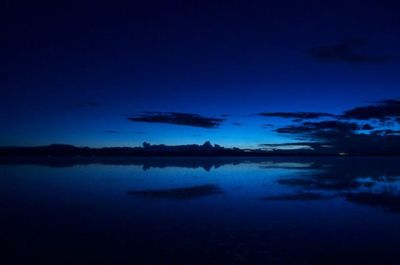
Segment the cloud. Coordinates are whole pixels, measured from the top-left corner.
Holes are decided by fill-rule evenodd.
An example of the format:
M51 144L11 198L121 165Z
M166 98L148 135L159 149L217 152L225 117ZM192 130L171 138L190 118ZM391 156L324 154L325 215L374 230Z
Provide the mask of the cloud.
M320 193L308 192L302 192L300 193L294 194L290 194L271 196L266 196L262 198L263 200L276 201L308 201L323 200L331 198Z
M400 148L400 131L398 128L400 125L400 100L396 99L388 99L370 105L362 106L350 109L338 115L321 112L269 112L259 114L266 117L272 117L293 118L292 123L275 129L276 132L292 137L297 142L272 145L264 145L265 148L278 150L289 149L309 149L315 152L328 153L369 154L377 154L394 155ZM308 121L311 119L318 119L320 118L326 118L318 121Z
M232 122L232 125L238 126L242 126L244 124L237 122Z
M394 130L389 129L385 130L376 130L372 132L373 135L386 136L400 136L400 130Z
M361 129L364 130L369 130L367 131L372 130L375 128L369 124L366 124L362 126Z
M274 127L274 125L272 124L267 123L265 124L261 124L261 128L264 129L269 129Z
M298 119L316 119L324 117L335 117L335 115L327 113L319 112L262 112L264 113L259 113L260 116L269 117L289 118Z
M293 119L294 122L300 122L303 120L326 118L341 120L377 120L383 122L385 122L389 125L393 125L400 122L400 100L396 99L388 99L386 100L379 101L374 104L354 108L344 111L342 114L338 115L322 112L267 112L259 113L260 116L267 117L275 117ZM370 125L365 126L365 130L372 130L368 129Z
M305 122L300 125L292 125L276 129L276 131L280 133L293 134L302 134L311 136L319 138L323 138L324 134L331 135L332 133L337 134L341 134L341 135L345 134L350 133L361 128L357 123L351 122L347 122L337 121L333 120L333 121L309 122Z
M187 113L171 112L145 112L133 117L129 117L128 120L135 122L161 123L178 125L198 127L205 128L217 128L225 119L220 118L216 118L206 117L196 114Z
M148 190L130 191L129 194L132 195L155 198L165 199L169 199L184 200L197 198L212 195L223 194L222 190L218 186L210 184L205 184L207 185L202 185L180 188L164 189Z
M303 141L319 142L320 144L305 143L315 151L323 153L336 153L359 154L381 154L388 155L395 154L400 147L400 134L393 130L371 130L374 128L369 125L361 125L357 123L340 121L336 121L309 122L305 122L299 125L292 125L276 129L277 132L293 136L297 139L301 139ZM363 133L366 129L369 133Z
M400 100L396 100L390 99L392 100L385 100L375 103L377 104L354 108L344 112L344 114L340 117L344 119L366 120L375 119L383 122L391 119L395 119L397 123L400 116Z
M365 48L367 48L367 41L360 39L351 39L332 45L320 46L312 48L306 51L308 54L322 62L342 62L358 64L374 64L387 63L392 60L392 56L386 55L378 55L365 51Z
M316 142L290 142L292 143L288 143L268 144L259 144L258 146L262 148L263 149L272 150L297 149L295 150L302 149L312 149L314 150L320 148L324 145L324 143Z

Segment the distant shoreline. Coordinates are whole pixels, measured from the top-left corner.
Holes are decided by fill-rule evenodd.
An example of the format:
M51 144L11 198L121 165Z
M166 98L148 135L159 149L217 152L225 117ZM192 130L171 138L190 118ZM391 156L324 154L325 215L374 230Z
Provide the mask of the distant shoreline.
M359 156L380 157L400 157L400 150L389 153L375 152L377 153L347 153L343 152L337 153L322 153L307 149L291 150L272 150L268 151L257 149L226 148L218 145L212 145L208 142L202 145L182 145L178 146L152 145L146 144L142 147L107 147L101 148L79 147L71 145L54 145L31 147L0 147L0 160L11 159L41 159L64 158L84 159L109 158L154 158L171 157L175 158L194 157L215 158L232 157L248 157L246 158L269 157L355 157Z

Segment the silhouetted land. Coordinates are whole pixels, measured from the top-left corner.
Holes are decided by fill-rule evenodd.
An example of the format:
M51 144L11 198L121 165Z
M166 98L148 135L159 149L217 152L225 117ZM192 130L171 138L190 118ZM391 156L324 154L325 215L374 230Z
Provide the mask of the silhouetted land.
M168 145L152 145L145 142L142 147L107 147L101 148L77 147L72 145L56 144L44 146L30 147L0 147L0 158L3 160L9 158L27 158L71 157L86 158L95 157L99 158L112 157L190 157L194 156L215 157L257 157L280 156L341 156L345 155L356 156L400 156L400 150L394 150L389 153L385 152L351 153L339 153L336 151L327 151L323 152L310 149L282 150L276 149L272 150L254 149L227 148L219 145L213 145L209 142L199 145L194 144L190 145L166 146Z

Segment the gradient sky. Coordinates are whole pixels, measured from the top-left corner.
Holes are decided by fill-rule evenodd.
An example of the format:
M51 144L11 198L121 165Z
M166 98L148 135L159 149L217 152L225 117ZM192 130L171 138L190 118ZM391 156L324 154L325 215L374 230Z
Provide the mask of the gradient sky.
M347 110L387 99L398 99L400 95L399 57L400 53L400 6L393 1L346 1L115 1L106 4L96 1L41 2L3 1L0 7L2 40L0 44L0 145L36 145L63 143L85 146L135 146L143 142L172 144L202 143L208 140L225 146L256 147L260 144L294 141L291 137L274 132L274 128L289 124L286 119L259 116L260 112L324 112L340 114ZM127 120L144 112L169 112L190 113L212 118L223 118L221 125L214 128Z

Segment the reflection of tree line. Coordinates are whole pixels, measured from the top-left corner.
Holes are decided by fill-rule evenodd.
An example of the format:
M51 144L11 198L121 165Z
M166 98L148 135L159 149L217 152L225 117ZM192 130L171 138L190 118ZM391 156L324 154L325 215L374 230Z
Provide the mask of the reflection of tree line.
M160 157L135 157L131 158L127 157L114 157L96 158L74 157L66 157L62 158L58 157L25 157L23 158L0 158L0 164L31 165L37 165L53 167L70 167L78 165L89 165L93 164L110 165L133 166L140 166L144 170L148 170L152 168L166 168L171 167L186 168L190 168L194 169L201 168L207 171L218 168L225 165L236 165L244 163L250 159L238 157L236 158L212 158L192 157L188 158Z
M269 158L263 157L0 157L0 164L14 164L19 165L23 164L30 165L39 165L53 167L69 167L79 165L101 164L102 165L141 166L143 170L148 170L152 168L166 168L171 167L186 168L190 168L194 169L201 168L208 171L227 165L236 165L248 163L258 163L260 168L272 168L293 169L297 168L301 169L308 168L316 158L267 157Z

